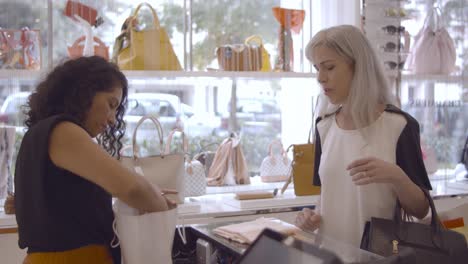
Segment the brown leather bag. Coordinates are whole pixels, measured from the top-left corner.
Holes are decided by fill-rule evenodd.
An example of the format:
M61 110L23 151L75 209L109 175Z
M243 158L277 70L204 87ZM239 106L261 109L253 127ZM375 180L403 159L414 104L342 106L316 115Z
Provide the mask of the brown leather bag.
M236 44L231 45L224 45L217 48L216 51L217 58L220 69L227 71L260 71L262 67L262 48L256 45Z

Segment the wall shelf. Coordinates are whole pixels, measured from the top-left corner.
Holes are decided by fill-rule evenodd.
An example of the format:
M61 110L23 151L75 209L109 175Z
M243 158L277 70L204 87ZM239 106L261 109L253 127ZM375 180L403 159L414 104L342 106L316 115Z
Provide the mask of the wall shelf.
M156 78L160 79L169 78L167 79L173 78L196 77L227 78L268 79L295 78L311 78L315 77L315 73L289 72L252 72L244 71L240 72L228 71L124 71L125 75L130 79L137 78Z
M249 72L245 71L241 72L227 71L123 71L126 76L130 79L149 78L154 78L163 79L200 77L217 78L231 78L264 79L298 78L314 78L317 74L309 72ZM0 70L0 79L37 80L47 71L43 70Z

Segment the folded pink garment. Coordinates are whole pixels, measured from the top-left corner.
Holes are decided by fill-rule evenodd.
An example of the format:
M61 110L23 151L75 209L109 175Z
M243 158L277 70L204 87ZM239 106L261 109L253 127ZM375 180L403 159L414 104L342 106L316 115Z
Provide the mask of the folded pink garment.
M300 229L293 225L275 218L262 218L264 217L252 221L246 222L219 227L213 230L213 233L228 239L241 243L248 244L252 243L263 230L263 229L268 228L286 235L291 235L296 233Z

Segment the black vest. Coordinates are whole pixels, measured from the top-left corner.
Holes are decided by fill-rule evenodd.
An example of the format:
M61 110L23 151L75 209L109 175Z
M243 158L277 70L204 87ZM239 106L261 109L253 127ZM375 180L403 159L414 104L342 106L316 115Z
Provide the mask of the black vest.
M15 177L15 203L19 237L19 247L23 249L27 247L29 252L40 252L63 251L73 249L92 244L109 245L113 237L112 223L114 219L112 208L112 197L105 190L93 183L71 172L55 166L51 160L48 153L49 138L53 127L62 121L69 121L78 124L71 116L57 115L40 121L28 130L23 138L16 162ZM120 263L120 249L113 250L114 263Z

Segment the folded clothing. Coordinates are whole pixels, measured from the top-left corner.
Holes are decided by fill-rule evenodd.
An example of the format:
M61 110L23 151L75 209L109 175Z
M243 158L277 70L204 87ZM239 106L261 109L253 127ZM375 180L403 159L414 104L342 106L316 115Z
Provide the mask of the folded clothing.
M235 224L228 225L217 228L213 230L214 235L215 234L234 241L245 244L251 244L265 228L268 228L283 234L292 235L301 230L296 226L275 218L266 218L262 217L252 221Z

